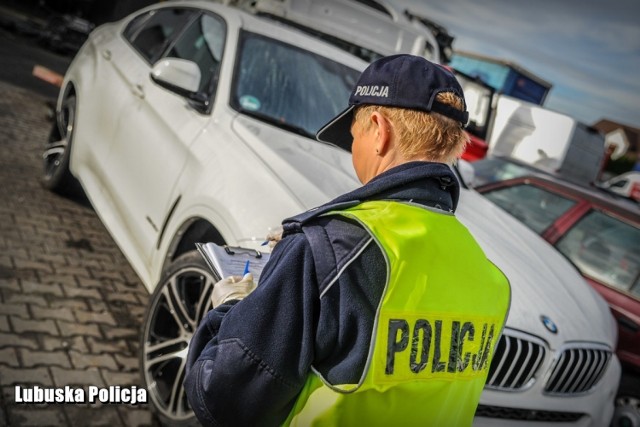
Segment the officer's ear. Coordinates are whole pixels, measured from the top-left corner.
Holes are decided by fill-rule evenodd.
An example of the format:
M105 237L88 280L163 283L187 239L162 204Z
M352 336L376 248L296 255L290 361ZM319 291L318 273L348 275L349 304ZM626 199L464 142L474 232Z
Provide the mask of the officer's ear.
M378 155L383 156L388 152L391 147L391 143L392 129L390 121L382 114L375 110L370 117L372 129L371 129L374 134L375 142L375 150Z

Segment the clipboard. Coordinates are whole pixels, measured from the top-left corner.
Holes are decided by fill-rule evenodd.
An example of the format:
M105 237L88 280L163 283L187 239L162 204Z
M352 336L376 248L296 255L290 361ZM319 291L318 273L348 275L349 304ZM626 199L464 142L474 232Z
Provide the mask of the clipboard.
M248 269L252 274L254 279L254 283L258 284L261 273L270 257L270 253L264 253L254 249L224 245L224 247L211 242L205 243L196 243L195 245L209 267L220 279L232 276L242 276L248 261L249 262Z

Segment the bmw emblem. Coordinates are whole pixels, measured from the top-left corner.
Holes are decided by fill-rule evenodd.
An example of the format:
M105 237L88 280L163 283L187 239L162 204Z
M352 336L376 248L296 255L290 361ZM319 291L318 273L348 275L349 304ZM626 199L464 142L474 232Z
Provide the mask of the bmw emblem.
M541 314L540 318L546 329L550 331L551 333L555 334L558 332L558 328L556 324L548 317Z

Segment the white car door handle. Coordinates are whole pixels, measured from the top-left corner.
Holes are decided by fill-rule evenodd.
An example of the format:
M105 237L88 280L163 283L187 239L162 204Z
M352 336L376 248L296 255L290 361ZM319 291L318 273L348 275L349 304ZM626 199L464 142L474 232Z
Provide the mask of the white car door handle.
M140 84L135 84L137 85L132 86L131 90L134 96L135 96L141 99L144 99L145 95L144 91L144 87Z
M102 55L106 60L110 60L111 58L111 51L107 49L107 50L102 51Z

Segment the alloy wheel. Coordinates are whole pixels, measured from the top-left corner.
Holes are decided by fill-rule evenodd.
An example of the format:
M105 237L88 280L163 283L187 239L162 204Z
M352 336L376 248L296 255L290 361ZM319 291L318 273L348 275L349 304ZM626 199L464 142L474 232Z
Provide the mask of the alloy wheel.
M68 96L62 103L60 111L57 116L57 132L52 132L50 140L47 144L43 153L45 179L51 179L59 171L61 167L66 167L65 156L69 147L74 128L76 107L76 100L75 96Z
M143 376L151 398L155 407L164 417L175 422L184 421L193 417L193 413L188 403L183 386L187 354L190 341L203 316L211 309L210 297L213 286L218 280L204 267L200 268L192 265L178 270L168 276L152 299L144 327L142 347L142 360Z

